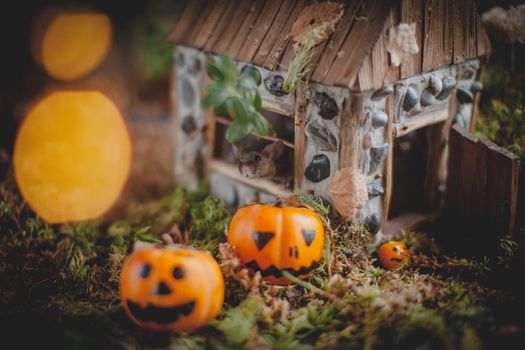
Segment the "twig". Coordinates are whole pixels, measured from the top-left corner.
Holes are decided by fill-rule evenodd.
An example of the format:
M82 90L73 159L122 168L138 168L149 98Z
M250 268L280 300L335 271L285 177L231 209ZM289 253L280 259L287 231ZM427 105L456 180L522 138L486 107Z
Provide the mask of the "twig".
M306 289L325 297L333 301L334 301L338 302L342 300L338 297L319 288L315 286L308 282L301 280L287 271L282 271L282 275L290 280Z

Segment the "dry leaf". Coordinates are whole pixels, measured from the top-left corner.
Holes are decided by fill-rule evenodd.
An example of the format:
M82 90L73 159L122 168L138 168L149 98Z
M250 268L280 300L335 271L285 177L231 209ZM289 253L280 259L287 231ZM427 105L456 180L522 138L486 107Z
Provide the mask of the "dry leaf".
M320 43L327 39L329 35L335 31L335 26L342 16L343 10L343 5L338 3L329 2L325 3L315 3L304 8L300 13L297 19L293 24L290 34L294 41L304 44L304 39L310 31L326 22L332 23L324 31L323 35L316 40L315 45Z
M411 55L419 52L419 48L416 39L416 23L400 23L399 25L389 29L387 45L387 50L390 54L391 64L396 67L400 66L405 59Z
M352 168L344 168L338 171L337 171L330 184L328 191L329 196L332 200L334 206L338 213L345 218L351 218L355 216L358 210L364 206L368 200L367 183L367 176L358 169Z

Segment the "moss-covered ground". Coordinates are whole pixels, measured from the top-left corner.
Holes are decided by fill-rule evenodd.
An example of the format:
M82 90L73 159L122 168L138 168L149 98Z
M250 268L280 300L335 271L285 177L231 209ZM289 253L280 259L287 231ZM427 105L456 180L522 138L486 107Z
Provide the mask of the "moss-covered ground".
M183 349L415 349L442 349L523 348L524 298L520 283L524 277L514 265L515 243L505 239L500 240L494 256L470 258L460 257L432 234L405 232L396 237L407 244L411 253L410 265L398 271L385 271L377 263L369 234L365 227L341 221L320 200L303 195L297 198L304 204L316 209L330 228L332 240L327 243L324 264L303 283L282 287L268 285L242 268L223 234L232 212L218 200L201 191L191 193L179 188L160 200L139 204L130 204L123 218L54 226L47 225L33 215L13 188L4 183L0 187L0 318L3 342L13 349L38 346L73 349L154 348ZM178 333L158 334L143 331L130 322L119 305L118 277L122 262L137 240L161 244L162 233L169 233L174 241L210 251L219 261L227 284L225 304L219 317L209 325L191 334Z

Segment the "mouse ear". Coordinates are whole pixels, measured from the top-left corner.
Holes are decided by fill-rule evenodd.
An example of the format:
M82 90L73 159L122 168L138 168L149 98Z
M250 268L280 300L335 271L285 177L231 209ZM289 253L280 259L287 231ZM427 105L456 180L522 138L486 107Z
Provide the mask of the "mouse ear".
M243 147L240 145L232 144L233 152L233 153L236 158L240 158L240 155L243 151Z
M269 158L274 160L280 157L283 152L284 148L283 142L279 141L266 145L263 150L263 154Z

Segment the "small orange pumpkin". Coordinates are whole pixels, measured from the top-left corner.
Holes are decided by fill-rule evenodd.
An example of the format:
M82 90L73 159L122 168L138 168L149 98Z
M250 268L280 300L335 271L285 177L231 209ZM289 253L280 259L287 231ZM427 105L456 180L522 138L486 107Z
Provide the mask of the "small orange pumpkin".
M134 252L125 260L120 277L120 294L122 304L130 319L143 328L153 331L192 330L207 324L216 317L222 307L224 296L224 280L219 266L213 257L206 252L189 248L171 247L166 248L148 247Z
M408 263L409 255L407 247L402 242L391 241L380 246L378 250L378 257L381 264L384 268L389 269L396 269L402 267Z
M234 215L229 226L228 235L228 240L235 248L242 263L253 271L260 271L263 279L276 284L288 284L292 282L283 276L282 271L285 271L301 279L318 266L323 254L324 240L324 227L318 215L312 210L302 207L281 207L259 204L253 204L240 208Z

